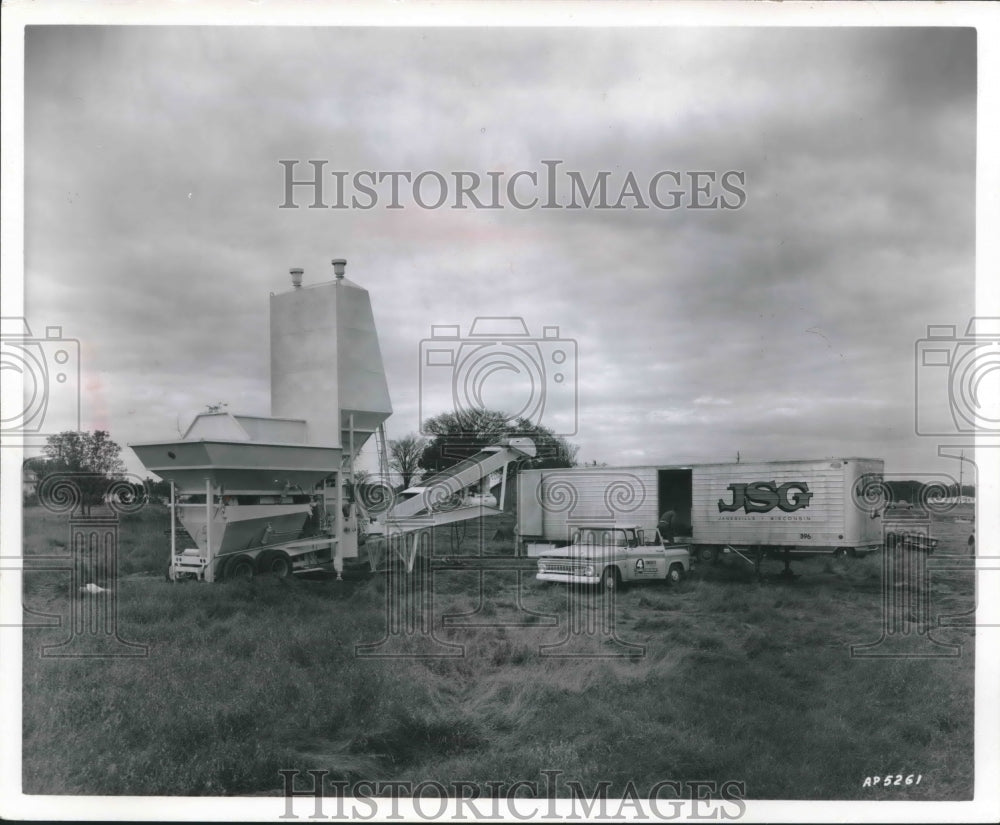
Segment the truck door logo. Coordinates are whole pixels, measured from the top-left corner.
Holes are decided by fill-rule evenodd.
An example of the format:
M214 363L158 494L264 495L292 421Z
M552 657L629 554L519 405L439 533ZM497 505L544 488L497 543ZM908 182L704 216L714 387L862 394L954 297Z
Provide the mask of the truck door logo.
M727 489L732 492L732 501L727 503L721 498L718 502L719 512L733 512L742 509L747 513L766 513L777 507L782 511L788 513L807 507L813 495L806 482L790 482L779 485L772 481L768 482L741 483L730 484Z

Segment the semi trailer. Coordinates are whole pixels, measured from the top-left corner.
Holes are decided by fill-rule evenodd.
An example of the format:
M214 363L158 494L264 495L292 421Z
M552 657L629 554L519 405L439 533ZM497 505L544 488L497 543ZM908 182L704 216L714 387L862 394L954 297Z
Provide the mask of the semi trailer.
M518 478L518 535L523 554L537 555L567 544L580 525L597 521L634 525L652 535L665 517L677 539L690 543L696 559L710 562L725 553L733 553L759 566L760 558L773 554L785 559L808 554L863 555L880 548L883 542L881 484L885 463L879 458L843 458L687 465L663 465L614 468L596 467L523 471Z

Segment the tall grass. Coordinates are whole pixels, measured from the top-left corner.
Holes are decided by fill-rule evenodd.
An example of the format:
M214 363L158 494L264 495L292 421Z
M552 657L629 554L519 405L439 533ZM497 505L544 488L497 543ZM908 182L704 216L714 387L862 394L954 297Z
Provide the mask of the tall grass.
M383 575L220 584L166 584L159 573L166 560L165 520L151 513L122 525L123 573L116 582L121 637L150 647L142 659L57 660L40 657L40 647L64 639L65 627L24 632L24 788L29 793L144 794L281 794L280 768L327 769L331 778L501 782L540 779L540 771L555 769L591 788L606 779L619 794L629 780L644 789L661 780L744 780L751 798L969 798L972 787L973 681L972 632L949 629L947 639L964 644L962 658L942 660L862 660L849 657L849 644L874 641L881 628L879 557L838 564L821 559L795 564L802 577L794 583L758 582L738 570L707 567L675 589L651 584L622 592L614 609L619 639L645 647L644 656L593 657L616 650L609 640L582 638L576 659L543 655L543 647L567 638L572 591L526 579L518 594L514 573L436 572L433 585L435 638L464 647L461 657L388 658L356 656L355 645L385 638L387 581ZM31 553L60 541L62 526L29 510L25 536ZM27 575L27 603L66 616L73 594L33 583ZM921 785L873 792L861 786L866 774L923 772ZM972 577L954 570L935 584L971 604ZM395 653L435 652L436 642L419 636L396 639ZM601 609L585 602L584 614Z

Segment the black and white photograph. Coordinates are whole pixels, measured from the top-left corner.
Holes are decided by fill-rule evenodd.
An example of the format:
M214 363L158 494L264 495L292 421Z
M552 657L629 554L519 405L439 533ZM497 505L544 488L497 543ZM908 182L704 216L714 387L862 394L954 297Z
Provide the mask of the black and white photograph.
M847 3L411 3L71 3L3 4L2 501L0 572L1 815L9 819L536 821L997 821L998 744L1000 324L997 266L1000 25L995 4Z

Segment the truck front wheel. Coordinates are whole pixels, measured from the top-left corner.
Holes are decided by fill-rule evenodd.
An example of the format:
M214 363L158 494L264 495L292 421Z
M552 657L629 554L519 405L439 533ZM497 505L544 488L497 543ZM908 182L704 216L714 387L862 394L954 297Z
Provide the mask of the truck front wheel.
M601 576L600 583L601 589L609 593L617 591L621 589L621 581L619 572L617 567L611 566L605 568Z

